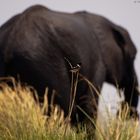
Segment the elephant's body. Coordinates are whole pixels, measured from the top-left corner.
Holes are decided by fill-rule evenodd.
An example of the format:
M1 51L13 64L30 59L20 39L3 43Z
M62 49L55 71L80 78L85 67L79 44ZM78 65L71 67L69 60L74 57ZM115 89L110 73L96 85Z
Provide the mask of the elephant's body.
M132 106L136 107L138 100L138 93L136 90L137 83L134 70L133 63L136 50L126 31L122 28L112 23L103 17L85 12L79 12L71 14L52 11L42 6L33 6L22 13L12 18L0 28L0 76L12 76L17 77L18 74L21 81L33 86L38 92L39 96L43 96L45 89L47 86L51 89L55 89L58 93L55 98L55 103L59 104L64 111L66 116L68 114L70 101L71 79L70 67L68 61L74 66L80 64L81 66L80 73L93 83L93 84L97 89L101 88L104 81L110 82L115 85L118 83L121 88L129 88L130 92L126 89L129 98L126 102L130 102L130 98L134 93L134 99L132 96ZM79 119L80 121L84 119L84 115L81 115L76 107L78 105L91 116L96 114L97 108L95 108L91 102L96 99L96 103L98 103L98 97L96 94L92 95L86 82L82 81L78 85L76 96L75 105L72 116L74 116L79 113ZM132 85L134 85L134 92L132 92ZM74 117L72 121L76 121ZM50 99L51 94L49 96Z

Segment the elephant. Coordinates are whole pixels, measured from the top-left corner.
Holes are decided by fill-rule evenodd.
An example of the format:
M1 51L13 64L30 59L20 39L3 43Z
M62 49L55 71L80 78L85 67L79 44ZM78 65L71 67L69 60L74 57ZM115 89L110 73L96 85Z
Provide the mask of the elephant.
M134 66L134 62L137 50L128 33L127 30L120 26L115 24L106 18L102 16L85 11L70 13L59 12L51 10L41 5L35 5L28 8L21 13L17 14L0 27L0 77L6 77L11 76L17 79L19 78L21 82L32 86L37 90L40 101L44 96L46 86L49 88L48 94L49 104L52 96L53 88L56 92L54 100L54 104L59 105L64 112L66 118L68 115L71 102L71 98L74 98L71 92L72 75L78 75L77 89L71 116L71 122L73 123L82 122L88 119L85 113L91 117L97 117L97 108L99 96L96 92L101 90L103 83L107 82L115 86L120 89L124 89L125 102L133 109L132 114L137 113L136 109L138 102L139 91L137 90L138 84L137 78ZM94 86L94 90L91 93L91 89L87 80ZM72 73L72 69L76 69L78 73Z
M109 83L110 84L112 84L119 89L124 89L124 97L125 103L124 101L122 105L123 108L124 103L128 104L130 108L130 115L134 116L133 115L138 117L138 112L137 114L136 108L138 104L138 98L139 94L138 87L138 82L137 77L134 66L134 62L136 55L137 51L135 46L131 39L129 34L127 30L122 27L115 24L111 22L103 17L98 15L92 14L90 19L90 17L89 16L90 21L93 26L92 28L95 33L98 37L98 41L100 42L100 47L104 64L106 69L106 74L105 81Z

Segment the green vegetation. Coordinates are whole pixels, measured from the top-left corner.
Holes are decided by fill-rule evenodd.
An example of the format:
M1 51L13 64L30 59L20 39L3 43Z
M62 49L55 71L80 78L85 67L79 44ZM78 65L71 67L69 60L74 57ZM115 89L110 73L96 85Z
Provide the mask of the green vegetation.
M14 88L11 88L5 84L2 83L0 93L0 140L87 140L86 129L83 127L77 132L76 128L72 127L68 122L67 124L64 118L64 114L58 106L51 108L51 115L49 116L46 115L48 110L47 91L46 92L46 97L43 105L39 105L38 98L36 95L36 101L34 100L33 95L33 90L28 87L23 87L19 84L15 85ZM97 122L96 125L95 140L140 140L139 128L139 124L138 120L128 120L129 109L126 107L122 114L117 118L114 117L109 114L108 121L103 123Z

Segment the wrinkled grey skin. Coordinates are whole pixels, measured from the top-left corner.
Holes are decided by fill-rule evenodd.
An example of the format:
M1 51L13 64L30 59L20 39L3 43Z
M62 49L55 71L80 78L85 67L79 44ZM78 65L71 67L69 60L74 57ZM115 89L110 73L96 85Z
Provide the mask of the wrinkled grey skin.
M40 97L43 97L47 85L49 88L49 102L52 95L52 89L54 89L58 92L55 96L54 103L58 104L64 111L66 117L69 111L71 83L71 75L69 61L74 68L78 63L81 66L80 73L88 79L99 91L101 88L104 81L109 82L115 86L118 85L120 89L124 89L125 100L135 111L131 113L136 113L136 109L138 102L138 94L137 88L138 84L136 74L134 68L134 61L136 54L136 49L127 31L123 28L114 24L105 18L104 17L86 12L78 12L71 14L52 11L42 6L37 5L29 8L22 13L13 17L0 28L0 76L3 77L8 76L19 77L22 83L26 83L33 86L37 90ZM84 81L79 81L76 96L75 102L72 114L72 122L77 122L76 114L79 114L78 121L83 121L87 117L76 107L79 106L90 116L96 116L97 110L95 103L98 104L98 97L95 92L91 93L88 84Z

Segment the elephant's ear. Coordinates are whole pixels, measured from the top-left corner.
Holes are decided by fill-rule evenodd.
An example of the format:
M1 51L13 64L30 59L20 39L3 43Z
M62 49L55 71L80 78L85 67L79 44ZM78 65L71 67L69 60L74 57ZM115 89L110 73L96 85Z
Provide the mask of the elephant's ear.
M131 39L127 31L120 27L115 27L117 28L112 28L112 30L113 36L117 44L121 49L124 55L127 59L134 59L136 54L136 49L132 41L131 40Z
M120 46L123 50L123 46L124 47L126 43L124 38L122 34L117 30L114 28L112 30L113 35L115 40L119 47Z

